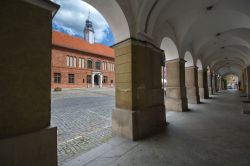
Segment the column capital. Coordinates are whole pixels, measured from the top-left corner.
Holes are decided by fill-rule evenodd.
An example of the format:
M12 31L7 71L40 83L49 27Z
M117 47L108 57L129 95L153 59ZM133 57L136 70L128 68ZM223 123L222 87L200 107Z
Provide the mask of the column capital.
M133 38L129 38L127 39L126 39L120 42L115 44L112 46L111 47L115 49L116 48L122 47L126 47L128 45L137 45L149 48L163 55L165 55L163 50L151 43L147 41L140 40L140 39Z
M175 59L166 61L166 64L171 63L179 62L182 63L186 63L186 61L185 60L181 58L179 58Z
M198 71L198 67L196 66L187 66L189 67L185 67L185 69L197 69Z

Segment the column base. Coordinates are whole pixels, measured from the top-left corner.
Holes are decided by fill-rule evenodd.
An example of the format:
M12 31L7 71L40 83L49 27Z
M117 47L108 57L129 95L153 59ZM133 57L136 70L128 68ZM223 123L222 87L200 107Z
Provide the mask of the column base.
M200 98L198 90L197 92L198 88L199 87L186 87L187 91L187 96L189 105L190 104L199 104L200 102Z
M214 93L213 94L213 89L211 88L209 88L209 95L213 95Z
M177 99L175 98L166 98L165 101L166 111L174 111L181 112L185 112L189 111L188 108L188 103L187 98L181 98L183 99L179 98Z
M188 96L188 103L191 104L200 104L200 100L199 96Z
M166 111L172 111L183 112L187 112L188 110L188 101L186 97L186 88L184 87L167 87L166 94L165 103Z
M43 129L39 131L28 134L10 138L2 139L0 139L0 165L7 166L29 166L27 165L34 166L57 166L57 129L58 128L54 127L53 128L49 128Z
M204 94L205 89L203 88L199 88L199 93L200 99L205 99L206 97L205 96L205 92Z
M141 111L137 110L138 111L126 110L117 108L113 111L112 116L112 134L115 136L120 136L128 138L132 140L137 140L154 134L155 133L162 131L166 128L167 122L166 124L166 119L165 108L163 104L162 106L158 106L150 108L146 110Z

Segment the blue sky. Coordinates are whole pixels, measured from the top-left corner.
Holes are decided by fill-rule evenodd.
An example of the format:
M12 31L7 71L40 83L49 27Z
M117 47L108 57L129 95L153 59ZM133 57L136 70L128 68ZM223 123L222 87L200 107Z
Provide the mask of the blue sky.
M95 39L96 43L100 43L105 45L110 46L114 44L114 38L112 34L111 30L108 24L102 15L94 8L90 5L86 3L81 0L51 0L54 2L60 5L61 6L55 17L54 17L52 25L54 30L56 30L70 35L83 38L83 31L88 14L90 11L90 19L93 23L93 24L95 31Z

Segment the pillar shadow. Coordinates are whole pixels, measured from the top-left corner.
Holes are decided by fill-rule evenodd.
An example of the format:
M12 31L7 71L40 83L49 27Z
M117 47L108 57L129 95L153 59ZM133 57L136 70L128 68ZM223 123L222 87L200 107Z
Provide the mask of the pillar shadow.
M208 104L205 102L201 102L198 104Z

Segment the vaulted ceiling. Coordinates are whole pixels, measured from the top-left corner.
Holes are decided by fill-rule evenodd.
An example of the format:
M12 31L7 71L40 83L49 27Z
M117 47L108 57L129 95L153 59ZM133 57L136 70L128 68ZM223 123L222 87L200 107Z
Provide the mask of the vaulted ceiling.
M184 58L185 53L189 51L192 55L195 65L197 60L200 60L203 67L210 66L211 70L223 75L227 73L233 73L237 74L241 72L243 68L250 64L250 0L104 0L83 0L94 6L102 13L109 23L112 29L117 42L121 41L127 38L132 37L148 41L164 49L168 55L175 57L177 53L180 58ZM162 41L171 41L170 43L162 44ZM172 52L176 47L178 52ZM176 46L172 46L171 42Z

